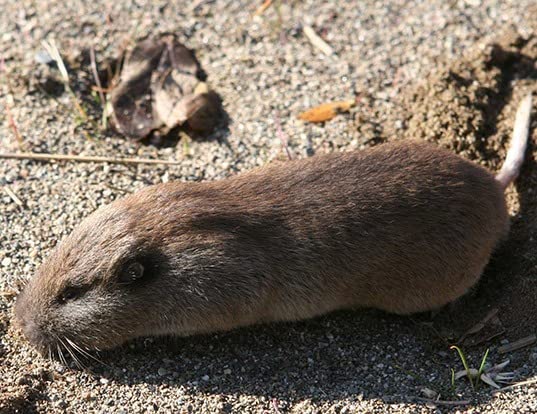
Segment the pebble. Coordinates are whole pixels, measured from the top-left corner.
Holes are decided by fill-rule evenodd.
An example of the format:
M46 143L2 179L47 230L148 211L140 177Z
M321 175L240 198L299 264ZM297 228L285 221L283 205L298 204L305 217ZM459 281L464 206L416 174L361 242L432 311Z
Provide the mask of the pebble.
M44 50L39 50L35 55L35 60L37 63L44 64L50 64L54 62L54 59Z

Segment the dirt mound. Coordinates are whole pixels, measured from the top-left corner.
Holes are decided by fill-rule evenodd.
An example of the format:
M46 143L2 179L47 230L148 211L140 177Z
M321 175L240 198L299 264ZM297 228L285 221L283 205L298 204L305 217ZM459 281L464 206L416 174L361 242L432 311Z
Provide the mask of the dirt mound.
M531 35L524 36L510 29L504 35L475 47L469 54L458 60L441 65L420 82L399 95L393 108L388 115L382 134L386 140L399 139L422 139L439 144L494 171L498 169L503 161L510 139L516 108L522 97L530 91L537 97L537 26ZM524 336L533 332L537 322L537 304L534 299L537 295L537 258L535 253L537 246L532 236L533 230L537 228L537 202L531 194L537 183L537 170L535 166L537 151L537 134L534 114L531 142L526 162L515 189L510 189L507 194L510 210L517 213L513 218L512 230L508 240L502 245L488 267L478 290L439 317L439 321L463 328L475 322L485 314L488 308L500 307L499 317L510 337ZM537 22L537 8L530 12L536 16L533 21Z
M497 40L478 46L466 56L431 72L424 82L400 95L395 115L404 120L406 129L401 137L405 139L425 139L432 142L437 142L471 159L482 161L493 168L502 160L504 154L501 150L509 140L509 134L497 138L499 118L504 108L511 104L513 92L528 92L529 79L535 79L534 63L537 55L537 38L533 36L526 38L511 30Z

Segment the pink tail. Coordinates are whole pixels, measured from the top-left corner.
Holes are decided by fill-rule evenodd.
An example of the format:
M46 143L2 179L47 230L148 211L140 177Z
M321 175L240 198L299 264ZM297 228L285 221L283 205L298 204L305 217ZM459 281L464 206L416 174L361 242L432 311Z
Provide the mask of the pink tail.
M501 184L504 189L517 178L524 160L529 133L530 119L532 107L532 96L530 92L521 102L517 110L513 132L511 141L504 164L499 172L496 176L496 180Z

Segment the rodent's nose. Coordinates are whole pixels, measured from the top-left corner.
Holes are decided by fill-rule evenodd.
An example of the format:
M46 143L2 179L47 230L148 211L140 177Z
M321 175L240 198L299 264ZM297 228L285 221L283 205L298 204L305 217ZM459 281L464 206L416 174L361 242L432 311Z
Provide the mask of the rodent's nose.
M39 326L34 320L30 319L23 319L18 323L27 340L41 352L45 352L47 341L47 337Z
M15 326L22 330L24 330L24 329L26 325L26 320L25 303L24 292L18 296L18 297L14 306L14 313L15 319L14 317Z
M41 350L44 348L47 339L39 325L35 320L35 319L29 316L26 302L24 298L24 293L17 300L15 306L15 325L21 330L28 341Z

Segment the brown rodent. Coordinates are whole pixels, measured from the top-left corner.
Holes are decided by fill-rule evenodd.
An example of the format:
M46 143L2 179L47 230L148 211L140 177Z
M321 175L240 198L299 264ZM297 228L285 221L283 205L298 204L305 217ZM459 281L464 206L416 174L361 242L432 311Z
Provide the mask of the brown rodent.
M496 178L483 168L430 144L411 142L385 144L367 150L333 154L271 165L216 182L194 183L173 183L151 186L95 211L53 251L16 302L16 319L30 341L42 351L52 352L62 347L86 350L110 348L138 336L170 334L185 335L223 330L261 322L305 319L340 308L371 307L403 315L438 308L465 294L479 278L496 244L507 234L509 221L503 190L516 177L524 157L531 109L531 95L519 107L511 146L504 166Z

